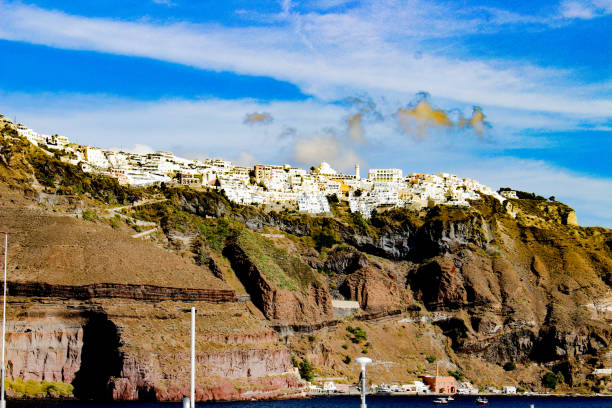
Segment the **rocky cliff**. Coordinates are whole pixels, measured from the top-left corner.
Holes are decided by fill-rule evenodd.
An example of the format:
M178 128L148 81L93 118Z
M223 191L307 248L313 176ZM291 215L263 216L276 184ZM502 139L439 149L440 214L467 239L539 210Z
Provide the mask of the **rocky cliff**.
M542 389L542 376L551 370L563 379L561 387L589 392L612 387L589 374L593 369L612 365L612 231L602 228L578 227L574 211L562 203L530 198L500 202L487 196L465 208L438 206L424 210L394 209L376 212L369 221L349 211L345 202L332 203L333 216L315 217L288 212L276 213L230 203L221 191L162 186L145 190L128 189L105 177L91 176L38 150L4 129L0 154L0 230L10 229L9 264L10 290L8 348L8 377L71 383L78 399L178 400L187 393L188 308L198 307L198 400L273 398L301 394L303 384L293 366L303 359L311 361L317 374L356 380L358 372L351 359L363 353L382 363L372 368L373 382L409 381L434 370L434 360L442 370L458 373L480 386L511 384L527 389ZM351 317L334 316L332 300L357 300L361 309ZM159 227L143 239L131 238L143 225Z

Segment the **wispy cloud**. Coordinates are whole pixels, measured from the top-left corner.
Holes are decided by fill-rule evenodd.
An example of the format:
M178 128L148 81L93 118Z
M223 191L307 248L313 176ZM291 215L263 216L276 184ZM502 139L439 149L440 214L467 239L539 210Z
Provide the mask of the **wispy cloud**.
M589 0L585 1L571 0L564 0L560 6L560 12L562 17L570 19L591 19L607 15L612 13L612 0Z
M391 7L366 6L343 13L310 13L297 15L293 8L287 6L286 10L292 23L268 26L230 27L181 23L157 24L82 17L15 3L0 2L0 38L48 45L55 47L148 57L207 69L232 71L240 74L263 75L297 84L303 91L324 100L332 100L365 91L374 95L391 95L412 94L424 88L434 95L463 102L539 111L558 112L585 115L607 115L612 109L612 102L604 98L579 92L570 72L504 61L493 61L450 58L423 50L417 36L440 32L451 27L467 32L479 23L469 16L455 22L432 18L432 6L413 0ZM429 20L418 22L424 13ZM416 51L421 52L419 59L414 57Z
M293 160L298 163L305 166L316 165L322 162L327 162L337 169L343 171L347 171L352 168L355 164L360 163L363 165L366 163L364 159L358 156L356 152L336 135L334 131L328 129L327 131L319 132L312 137L305 138L301 139L296 142L293 154Z
M170 0L152 0L153 3L170 7L173 7L177 5L174 1Z

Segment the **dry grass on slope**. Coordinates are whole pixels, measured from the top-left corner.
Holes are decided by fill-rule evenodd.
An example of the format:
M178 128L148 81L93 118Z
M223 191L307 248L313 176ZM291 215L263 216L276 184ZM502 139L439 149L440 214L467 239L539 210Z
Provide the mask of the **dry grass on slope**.
M144 284L173 287L221 289L230 289L225 283L214 277L206 267L198 267L190 260L146 242L131 238L127 232L113 230L107 226L66 217L54 216L43 212L20 207L14 208L0 207L0 229L10 231L9 250L9 281L45 282L52 284L77 285L101 283Z

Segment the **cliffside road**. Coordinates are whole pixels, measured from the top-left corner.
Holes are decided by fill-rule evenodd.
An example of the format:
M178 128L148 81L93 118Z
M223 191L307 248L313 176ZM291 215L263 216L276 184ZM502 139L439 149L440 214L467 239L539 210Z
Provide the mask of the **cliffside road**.
M128 209L133 209L141 206L153 204L167 201L169 200L165 198L163 199L151 199L143 200L134 204L117 207L115 207L107 209L107 211L114 212L123 211L121 210Z
M106 209L104 213L101 216L105 218L111 218L117 216L126 220L128 220L138 226L153 227L158 225L154 222L150 222L139 220L121 213L120 211L127 209L134 209L141 206L159 203L167 201L169 199L150 199L146 200L143 200L134 204L117 207ZM145 231L144 236L153 231ZM139 238L141 236L132 236L135 238Z
M132 238L139 238L147 236L159 230L158 226L157 228L156 226L155 228L132 235Z

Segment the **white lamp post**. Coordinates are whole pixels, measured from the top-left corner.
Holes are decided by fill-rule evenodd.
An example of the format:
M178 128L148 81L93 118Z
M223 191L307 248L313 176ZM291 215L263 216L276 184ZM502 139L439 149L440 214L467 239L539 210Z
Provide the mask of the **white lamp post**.
M190 407L193 408L195 407L195 374L196 369L195 358L195 344L196 330L195 326L196 322L196 308L192 306L191 311L191 370L190 393Z
M195 352L195 348L196 330L195 326L196 322L196 308L192 306L191 311L191 322L190 345L190 364L191 368L190 373L190 397L183 397L183 408L195 408L195 377L196 371Z
M0 408L6 408L5 393L5 342L6 320L6 305L7 285L6 281L7 277L7 260L8 238L8 234L5 232L4 264L4 277L3 300L2 329L1 352L1 364L0 371L1 369L0 382L1 380L0 391L1 396L0 399Z
M367 408L365 399L366 389L366 365L372 362L371 358L365 357L360 357L355 360L358 364L362 365L361 366L361 376L362 380L361 387L361 403L360 408Z

